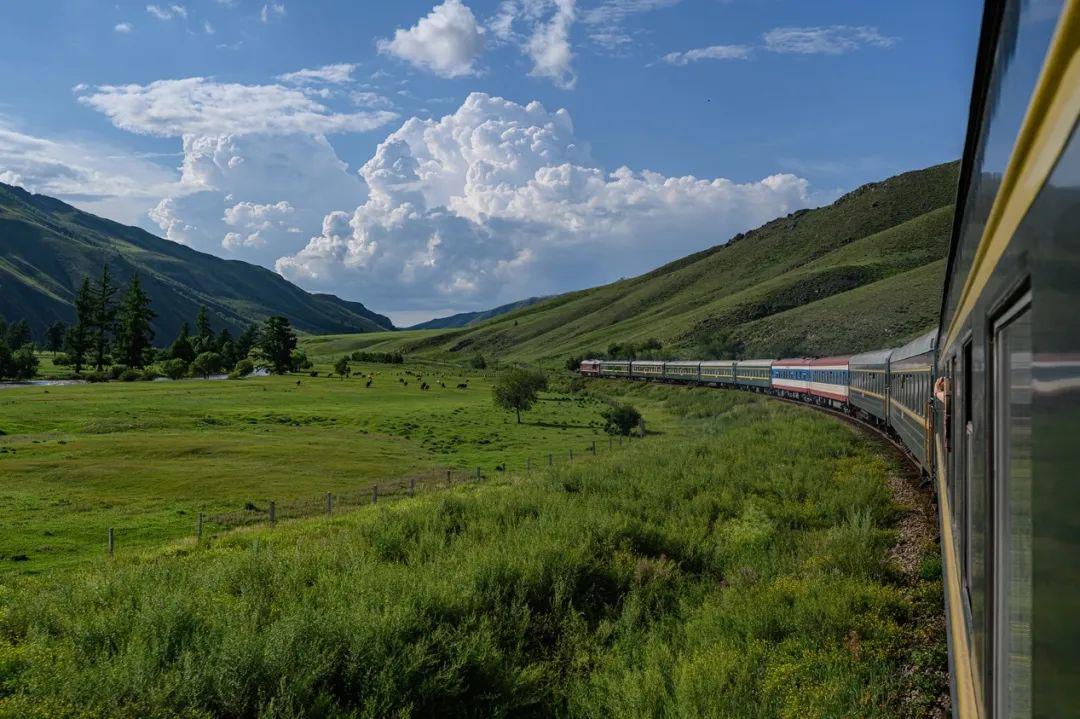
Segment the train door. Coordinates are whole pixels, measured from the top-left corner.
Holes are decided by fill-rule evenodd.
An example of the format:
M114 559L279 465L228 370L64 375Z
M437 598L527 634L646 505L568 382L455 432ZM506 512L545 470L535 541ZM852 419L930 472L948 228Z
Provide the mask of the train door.
M995 528L994 545L993 637L994 717L1031 717L1032 663L1032 497L1031 428L1032 354L1030 292L1007 310L993 325L992 348L993 407L994 411L992 464Z

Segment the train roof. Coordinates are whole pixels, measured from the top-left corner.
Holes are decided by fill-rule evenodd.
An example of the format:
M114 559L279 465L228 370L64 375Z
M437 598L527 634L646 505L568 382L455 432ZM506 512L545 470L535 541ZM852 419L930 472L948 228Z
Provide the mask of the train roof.
M890 348L852 355L849 359L849 363L851 367L862 366L882 366L886 364L895 350L894 348Z
M632 360L634 364L647 365L661 365L665 363L662 361L654 360Z
M773 362L773 366L808 366L814 361L809 358L788 358L786 359L780 359Z
M936 344L938 330L935 328L905 345L894 350L890 360L893 362L899 361L934 351Z
M833 356L814 359L810 361L810 365L818 367L842 365L846 367L851 357L846 355L844 356Z
M777 361L772 359L752 359L748 360L737 360L737 366L760 367L770 367Z
M702 361L700 364L703 366L722 366L729 367L735 364L735 360L710 360L706 361Z
M699 361L683 360L676 360L667 362L668 365L677 366L696 366L700 364L708 364Z

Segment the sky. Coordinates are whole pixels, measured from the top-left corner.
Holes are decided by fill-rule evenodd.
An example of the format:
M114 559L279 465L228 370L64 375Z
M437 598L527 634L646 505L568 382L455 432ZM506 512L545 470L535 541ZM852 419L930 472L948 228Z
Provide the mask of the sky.
M311 291L331 292L389 315L400 326L443 315L601 284L641 273L803 207L824 205L859 185L961 156L981 9L974 0L910 0L904 3L828 0L417 0L191 0L153 3L50 0L0 4L0 179L218 256L258 263Z

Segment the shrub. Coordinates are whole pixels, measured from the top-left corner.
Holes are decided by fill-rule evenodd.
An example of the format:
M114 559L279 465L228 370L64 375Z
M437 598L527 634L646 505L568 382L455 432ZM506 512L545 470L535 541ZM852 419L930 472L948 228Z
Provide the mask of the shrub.
M181 359L175 358L161 362L161 371L167 377L173 380L178 380L186 376L188 369L188 364Z
M214 373L220 371L223 361L221 355L215 352L203 352L197 356L191 365L190 370L193 375L201 376L207 378Z
M641 413L633 406L628 404L614 403L601 414L606 422L605 430L609 433L627 436L640 424L642 417Z
M123 365L112 365L107 370L109 378L114 380L119 379L124 372L129 368Z
M110 377L107 373L100 371L90 371L82 375L82 379L90 383L109 382Z
M251 360L245 358L238 361L229 375L229 379L235 380L244 378L251 374L254 370L254 365Z
M483 355L478 353L471 357L469 361L470 366L475 369L486 369L487 365L486 360Z
M155 369L147 367L143 370L139 378L140 380L145 381L152 381L156 379L161 376Z
M126 369L120 374L119 379L125 382L132 382L141 379L142 375L138 370L131 368Z
M52 362L55 366L71 366L73 363L72 359L65 353L57 353L53 355Z

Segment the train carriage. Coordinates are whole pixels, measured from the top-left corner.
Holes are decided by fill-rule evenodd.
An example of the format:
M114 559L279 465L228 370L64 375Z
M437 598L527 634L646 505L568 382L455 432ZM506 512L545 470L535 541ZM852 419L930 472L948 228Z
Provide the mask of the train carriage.
M702 363L697 361L672 361L664 363L663 377L668 380L682 382L698 382L700 378L700 367Z
M713 384L735 384L735 361L731 360L713 360L701 362L700 373L701 381Z
M849 364L850 356L835 356L815 359L810 362L810 372L811 376L809 392L819 403L841 409L846 409L848 402Z
M614 377L630 377L630 362L623 360L605 360L601 362L601 376Z
M888 420L889 362L894 349L886 349L854 355L849 360L849 382L848 391L849 401L852 407L879 425L886 425Z
M758 360L741 360L735 363L735 384L758 389L769 389L771 385L771 370L774 360L770 359L762 359Z
M1080 717L1080 589L1080 453L1076 446L1080 417L1080 135L1080 0L1012 1L986 3L942 304L937 367L935 449L954 701L959 717Z
M930 472L930 425L929 400L932 389L937 330L933 330L894 350L890 358L889 373L890 381L889 394L889 425L925 471Z
M635 378L648 379L661 379L664 374L664 367L665 363L661 361L643 360L635 360L630 363L630 375Z
M804 358L795 358L777 360L773 362L771 367L772 389L783 396L800 397L809 394L811 378L810 359Z

